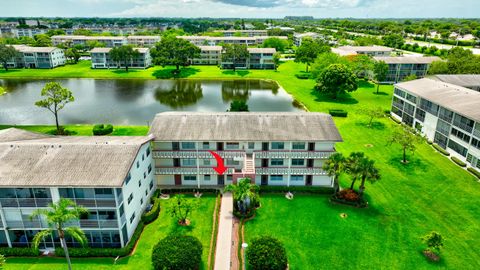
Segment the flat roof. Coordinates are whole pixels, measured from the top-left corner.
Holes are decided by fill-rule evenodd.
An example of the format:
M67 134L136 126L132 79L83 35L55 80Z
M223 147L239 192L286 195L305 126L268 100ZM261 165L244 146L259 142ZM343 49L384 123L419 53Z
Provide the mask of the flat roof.
M172 112L164 112L156 115L151 125L149 133L154 136L156 141L269 141L324 141L335 142L342 141L341 136L331 116L323 113L291 112Z
M480 122L480 92L476 91L461 86L426 78L395 84L395 86L410 93L425 99L478 122Z
M430 77L428 78L430 78L441 81L465 87L479 87L480 85L480 74L444 74L440 75L434 75Z
M30 138L2 139L3 135L7 138L12 131L0 133L0 187L16 187L20 186L31 187L40 186L44 187L67 186L90 187L121 187L141 147L153 139L151 136L51 136L43 138Z
M55 47L33 47L25 45L12 45L17 51L22 52L40 52L49 53L56 50L59 50L59 48Z
M274 48L248 48L246 49L250 52L248 53L276 53L276 49Z
M342 46L337 48L337 49L349 51L363 52L370 51L380 51L389 52L393 51L393 49L389 47L383 46L379 46L376 45L372 46Z
M159 36L140 36L130 35L132 36L128 36L127 39L156 39L160 40L162 38Z
M383 61L388 64L430 64L435 61L439 61L442 60L438 57L434 56L419 57L413 56L404 57L406 56L388 57L374 56L373 58L377 61Z
M90 53L106 53L110 52L111 48L112 49L114 48L101 47L97 47L90 50ZM149 51L149 48L132 48L135 50L141 53L145 53Z
M223 47L221 46L197 46L203 51L222 51Z

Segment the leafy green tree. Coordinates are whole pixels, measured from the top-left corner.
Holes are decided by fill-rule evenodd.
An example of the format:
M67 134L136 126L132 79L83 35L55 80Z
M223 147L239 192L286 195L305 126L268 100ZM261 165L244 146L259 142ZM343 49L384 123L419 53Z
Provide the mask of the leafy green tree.
M375 61L373 68L373 71L376 83L377 83L377 94L379 93L379 89L380 83L385 81L387 78L389 67L384 61Z
M365 189L365 182L368 181L372 183L376 182L376 181L380 180L380 176L379 171L375 166L375 161L372 160L367 157L362 157L359 161L357 169L357 174L359 178L361 181L359 189L359 196L362 197Z
M400 48L405 42L403 37L399 34L389 34L382 37L383 44L388 47L395 48Z
M338 179L341 174L341 173L345 171L346 162L346 158L344 157L342 153L337 152L337 153L332 154L325 162L323 166L323 170L326 171L329 176L334 176L334 183L336 192L339 188Z
M389 145L396 144L400 145L402 149L403 155L402 162L407 164L407 160L406 153L408 151L412 152L412 155L416 150L416 146L418 142L419 144L420 138L417 134L416 135L412 129L406 126L402 126L401 128L398 128L394 131L389 140Z
M355 182L359 179L360 175L360 166L361 160L366 157L365 156L363 152L352 152L346 159L346 163L345 168L346 172L351 175L352 181L350 187L351 190L355 189L354 188Z
M249 264L252 270L283 270L287 269L288 260L286 251L284 246L282 242L275 238L270 236L259 236L259 237L252 239L251 245L246 249L246 257Z
M52 46L51 38L48 35L44 34L39 34L34 36L35 42L34 46L37 47L47 47Z
M427 245L427 251L433 252L437 254L439 254L440 250L444 245L443 240L444 242L444 239L440 233L433 231L423 237L422 238L423 242Z
M414 74L412 74L407 76L402 80L403 82L415 80L417 79L417 76Z
M350 66L352 63L346 58L335 53L329 52L326 52L319 54L312 65L311 71L313 79L314 78L318 78L321 72L322 72L328 67L333 64L342 64L346 66Z
M233 70L236 71L236 64L245 62L248 58L250 55L247 46L243 44L225 44L224 46L224 50L222 54L222 62L232 62Z
M76 63L77 63L81 56L81 54L77 51L78 50L74 48L70 48L65 51L65 57L71 61L71 62Z
M317 84L316 89L323 93L331 94L333 99L337 99L338 95L357 90L357 78L353 72L349 68L344 65L340 64L333 64L324 70L320 75L317 80Z
M275 37L265 39L262 45L262 47L267 48L274 48L279 52L284 52L288 45L288 42L285 40L280 39Z
M359 77L363 77L367 76L369 71L372 70L374 64L370 56L364 55L356 55L352 57L351 62L352 70L358 78Z
M176 218L179 224L184 225L188 225L188 218L190 215L192 211L194 211L197 205L193 201L189 200L187 200L183 194L178 194L173 197L170 209L171 216Z
M32 244L34 248L38 248L41 241L48 236L52 236L54 231L57 233L64 251L68 265L68 269L71 270L71 263L65 238L66 234L71 237L83 245L87 244L87 239L84 232L79 227L67 226L68 223L79 219L81 215L88 214L87 209L76 205L72 200L62 198L56 203L51 203L48 209L38 209L34 210L30 218L32 219L37 218L43 218L47 221L49 228L39 232L34 236Z
M248 112L249 110L248 103L247 105L246 101L240 100L235 100L231 102L229 112Z
M66 104L75 101L71 91L69 89L62 87L59 83L55 82L50 82L45 85L41 92L41 96L46 98L38 101L34 104L39 107L45 108L54 114L55 118L57 133L59 136L62 133L60 129L58 118L58 112L64 108Z
M225 187L225 192L232 192L235 203L235 207L242 215L246 215L253 207L255 207L259 199L258 191L259 193L259 188L256 184L252 183L250 178L243 178L239 179L237 184L231 184Z
M435 61L431 63L429 67L428 72L429 75L442 74L449 74L449 70L448 65L446 61Z
M369 117L369 121L367 125L368 127L372 127L373 121L375 119L377 119L385 117L385 113L384 110L380 107L374 107L372 108L365 108L362 110L363 114L367 115Z
M301 45L297 48L295 55L295 62L299 62L307 64L306 65L306 72L308 72L308 69L311 63L313 63L319 54L330 51L330 47L327 45L319 42L319 41L311 39L312 38L304 38Z
M94 48L101 48L105 47L105 43L97 41L98 40L90 40L86 41L86 47L91 50Z
M8 71L8 68L7 63L13 60L19 53L14 47L2 44L0 44L0 63L2 63L3 67L6 70L4 71Z
M128 68L130 64L135 58L139 57L140 54L138 50L133 48L133 46L129 45L122 45L124 46L116 47L112 48L109 53L112 60L119 63L121 62L124 64L126 72L128 72Z
M196 57L200 54L200 48L199 48L185 39L181 39L174 36L167 36L162 38L160 42L156 44L155 48L152 51L152 55L154 58L154 62L163 66L168 65L172 65L176 66L176 73L180 73L180 66L187 66L190 62L190 60Z
M281 62L281 54L278 52L273 55L273 58L274 68L276 72Z

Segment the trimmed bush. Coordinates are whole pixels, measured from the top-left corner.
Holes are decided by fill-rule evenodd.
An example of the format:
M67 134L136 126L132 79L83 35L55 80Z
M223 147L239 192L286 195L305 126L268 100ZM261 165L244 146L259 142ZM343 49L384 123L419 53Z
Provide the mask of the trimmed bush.
M158 218L160 211L161 208L160 203L161 200L155 196L151 198L151 202L153 205L152 209L148 212L146 213L142 216L142 220L145 225L148 224L152 223L154 221Z
M162 188L161 193L166 194L188 193L194 193L198 191L204 193L209 193L218 194L220 191L220 189L211 189L213 188L207 189L189 188L185 188L181 189L177 188L174 188L170 189L163 189Z
M347 117L348 113L348 112L341 109L331 109L333 110L329 110L329 114L332 116L337 117Z
M441 153L446 156L450 156L450 153L448 152L440 146L438 144L434 143L432 145L435 149Z
M479 172L475 169L471 167L468 167L467 170L478 178L480 179L480 172Z
M284 193L288 192L310 194L330 194L334 193L334 189L330 187L322 187L300 186L292 186L288 187L284 186L260 186L260 193Z
M29 247L11 247L13 248L5 247L1 247L0 250L0 254L4 255L6 257L34 257L39 255L40 253L38 249L33 249Z
M282 243L278 239L268 236L261 236L253 239L251 245L246 249L246 253L247 261L253 270L285 270L287 266L287 256L286 251Z
M308 79L310 78L310 74L308 73L296 73L295 76L296 77L299 79Z
M462 167L466 167L466 163L465 163L459 159L455 157L451 157L452 161L453 161L458 165Z
M153 269L158 270L194 270L199 269L201 261L202 252L203 248L201 243L196 237L183 235L170 234L155 245L152 252L152 261Z
M113 126L110 124L105 125L103 124L98 124L94 126L92 131L95 136L99 136L111 134L113 131Z
M138 224L136 229L129 243L125 247L121 248L92 248L88 247L82 248L70 248L68 249L70 257L116 257L118 256L123 257L129 255L132 251L136 243L140 237L142 232L144 228L144 224L141 220ZM65 255L63 249L64 248L58 247L55 250L55 255L57 256L64 257Z

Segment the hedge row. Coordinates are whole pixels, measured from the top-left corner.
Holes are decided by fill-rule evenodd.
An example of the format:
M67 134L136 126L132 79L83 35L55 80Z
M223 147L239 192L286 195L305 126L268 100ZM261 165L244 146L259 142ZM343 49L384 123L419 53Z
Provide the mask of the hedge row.
M455 157L451 157L452 161L453 161L458 165L462 167L466 167L466 163L465 163L459 159Z
M467 170L478 178L480 179L480 172L479 172L475 169L471 167L468 167Z
M298 193L319 194L330 194L334 193L334 189L330 187L322 187L300 186L292 186L288 187L284 186L260 186L260 193L282 193L291 192Z
M4 255L6 257L12 257L10 256L19 257L34 257L39 255L40 253L38 249L33 249L29 247L15 247L11 248L7 247L0 247L0 254Z
M218 194L220 191L220 189L206 188L207 189L200 188L202 189L194 188L186 188L182 189L176 188L172 188L174 189L163 189L162 188L161 193L166 194L185 193L194 193L198 191L198 192L205 193L211 193Z
M448 152L440 146L438 144L434 143L432 144L435 149L446 156L450 156L450 153Z
M136 229L128 245L122 248L93 248L89 247L81 248L70 248L68 249L70 257L116 257L118 256L123 257L129 255L132 251L136 243L139 239L143 230L145 226L142 220L138 224ZM64 257L65 255L63 249L64 248L58 247L55 250L55 255L57 256Z
M310 78L310 74L308 73L296 73L295 76L296 77L299 79L308 79Z
M339 117L347 117L348 113L348 112L341 109L331 109L333 110L329 110L329 114L332 116Z
M159 215L161 207L160 205L160 201L161 201L157 196L153 196L151 200L152 200L152 202L153 206L151 210L143 215L142 218L143 223L146 225L151 223L157 219Z
M105 125L103 124L98 124L93 127L93 134L97 136L107 135L112 133L113 131L113 126L110 124Z

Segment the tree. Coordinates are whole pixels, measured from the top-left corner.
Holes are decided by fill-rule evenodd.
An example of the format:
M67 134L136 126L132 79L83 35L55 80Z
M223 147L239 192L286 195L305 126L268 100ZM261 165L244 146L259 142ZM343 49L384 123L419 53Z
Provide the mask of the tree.
M246 256L249 264L253 270L286 270L288 261L285 248L282 242L277 239L270 236L261 236L253 239L250 246L246 250Z
M338 179L342 172L344 172L346 163L346 159L343 155L343 154L338 152L333 154L326 160L326 161L323 166L323 170L326 171L329 176L334 176L334 182L335 190L337 191L339 186L338 181Z
M152 262L154 270L195 270L200 268L202 254L203 248L201 242L194 236L170 234L155 245L152 251Z
M5 71L8 71L8 62L12 61L19 53L14 47L2 44L0 44L0 61L2 64Z
M230 109L227 111L232 112L248 112L249 110L248 104L245 101L241 100L233 100L230 105Z
M352 70L358 78L359 77L363 77L367 76L368 72L372 70L373 64L371 57L370 57L366 55L356 55L352 57L351 62Z
M403 38L400 34L389 34L384 36L383 36L382 40L384 45L393 48L400 48L405 42Z
M365 156L363 152L351 152L346 161L345 169L347 173L351 175L352 179L351 186L350 184L350 189L353 190L356 181L360 176L359 177L360 171L360 165L361 161Z
M403 157L402 161L403 163L407 163L406 154L407 151L411 151L413 155L416 149L416 145L419 141L419 136L414 133L412 129L406 126L402 126L402 127L395 130L389 140L389 145L394 144L392 143L398 144L401 146L403 153Z
M423 237L422 238L423 242L427 245L427 249L425 250L438 254L443 246L443 240L444 240L441 234L437 232L433 231Z
M118 62L118 63L123 62L123 63L125 67L125 71L128 72L128 68L133 59L139 57L140 54L138 50L133 48L133 46L129 45L124 45L119 47L115 47L110 50L110 56L113 61Z
M339 94L343 94L347 92L352 92L357 90L357 79L355 75L349 68L342 64L332 64L322 72L319 76L317 80L317 84L316 89L323 93L327 93L332 95L333 99L337 98Z
M170 35L162 38L160 42L156 44L155 48L152 51L152 55L156 64L159 64L163 66L168 65L172 65L176 66L176 73L180 73L180 66L187 66L190 62L190 60L196 57L200 54L200 48L191 43L187 40L178 38Z
M233 192L233 196L235 203L234 205L237 211L238 211L244 216L254 207L255 207L258 201L258 196L259 188L256 184L252 184L250 178L243 178L239 179L237 184L231 184L225 187L225 192Z
M429 75L442 74L449 74L449 70L447 62L443 61L435 61L431 63L428 69L428 73Z
M247 58L248 58L250 54L249 54L247 46L243 44L225 44L223 53L222 54L222 62L232 62L232 66L234 71L236 71L236 64L245 62Z
M5 266L6 261L5 257L3 257L5 256L0 254L0 270L3 269L4 264Z
M275 71L277 71L277 69L281 62L281 54L278 52L276 52L273 56L272 61L273 59L274 67Z
M327 45L319 42L319 41L311 39L312 38L304 38L301 45L297 49L295 55L295 62L299 62L307 64L306 65L306 72L308 72L308 68L310 64L314 62L317 57L320 53L329 52L331 48Z
M52 46L51 38L48 35L44 34L39 34L34 36L35 41L34 46L37 47L47 47Z
M375 61L373 68L373 71L374 75L377 85L377 95L379 92L379 87L381 82L384 82L387 78L389 67L385 62L381 60L382 61Z
M331 65L334 64L342 64L346 66L350 66L352 64L351 62L347 60L347 58L338 55L338 54L330 52L326 52L318 55L318 57L317 57L312 65L311 71L313 79L314 78L318 78L321 72Z
M71 270L71 263L65 238L66 234L77 241L82 245L88 243L84 233L79 227L66 227L68 223L79 219L81 215L88 214L87 209L76 205L72 200L62 198L56 203L51 203L48 209L35 209L30 217L31 219L38 218L45 218L50 228L41 231L34 235L32 244L36 249L46 236L52 236L54 231L57 233L64 251L69 270Z
M77 51L78 50L74 48L70 48L65 51L65 55L67 58L68 59L74 63L77 63L81 56L81 54Z
M418 79L416 78L418 77L414 74L411 74L403 78L402 82L410 81Z
M41 92L41 96L46 98L35 103L36 106L45 108L54 114L55 118L57 133L59 135L62 133L59 126L58 116L58 112L64 108L66 104L75 101L71 91L69 89L62 87L59 83L55 82L50 82L45 85Z
M195 203L191 200L187 200L184 195L180 194L173 196L173 200L171 206L170 212L172 217L175 217L180 225L188 225L189 223L188 218L191 213L196 207Z
M265 39L262 45L262 47L267 48L275 48L277 52L282 52L287 48L288 44L289 43L285 40L280 39L275 37L273 37Z
M86 41L86 47L91 50L94 48L103 47L105 47L105 43L97 41L98 40L90 40Z
M376 107L372 108L367 108L363 109L363 113L369 117L369 121L367 125L368 127L372 127L372 124L374 119L382 118L386 115L385 114L384 110L380 107Z
M378 170L375 166L375 161L372 160L367 157L362 157L364 158L360 158L357 169L358 176L361 180L360 186L359 189L359 193L360 197L362 197L365 189L365 182L368 181L372 183L377 181L380 179L380 175Z

